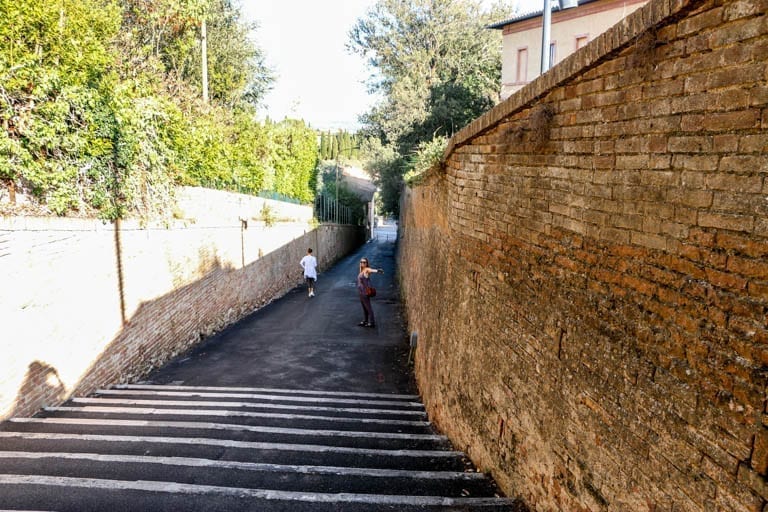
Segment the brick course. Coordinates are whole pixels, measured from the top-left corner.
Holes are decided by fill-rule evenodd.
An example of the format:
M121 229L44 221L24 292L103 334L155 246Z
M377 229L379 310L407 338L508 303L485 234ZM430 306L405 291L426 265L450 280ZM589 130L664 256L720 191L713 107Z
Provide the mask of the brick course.
M511 495L520 495L535 511L768 511L768 415L765 392L768 379L768 165L766 142L768 17L765 2L730 0L652 0L646 6L458 133L450 142L442 166L431 171L419 185L405 190L402 205L401 282L411 329L419 332L416 366L418 383L434 421ZM554 113L547 127L536 114L545 108Z

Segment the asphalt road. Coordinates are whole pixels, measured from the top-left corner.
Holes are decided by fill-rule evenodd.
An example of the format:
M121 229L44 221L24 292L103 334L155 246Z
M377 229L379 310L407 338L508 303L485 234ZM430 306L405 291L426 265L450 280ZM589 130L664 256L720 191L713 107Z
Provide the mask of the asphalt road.
M393 225L377 228L374 239L318 276L315 297L309 298L303 285L210 338L195 348L149 376L145 381L160 384L174 383L195 386L258 386L294 389L351 390L380 393L412 393L416 392L407 362L409 348L395 278L396 231ZM368 258L372 267L385 269L385 274L372 274L372 281L378 292L372 301L377 323L374 329L356 325L364 318L355 285L359 259L364 256ZM297 260L296 273L302 271Z

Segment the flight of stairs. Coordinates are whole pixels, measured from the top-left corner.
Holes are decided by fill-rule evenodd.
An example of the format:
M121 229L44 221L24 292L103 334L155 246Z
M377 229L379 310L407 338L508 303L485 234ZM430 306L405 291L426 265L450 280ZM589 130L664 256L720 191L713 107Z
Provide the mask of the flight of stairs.
M0 424L0 510L119 511L177 510L182 511L370 511L393 510L520 511L522 507L516 500L498 497L491 481L473 469L462 453L451 450L446 438L436 435L417 396L307 390L208 387L138 384L97 391L92 397L72 399L62 406L49 408L32 418L17 418Z

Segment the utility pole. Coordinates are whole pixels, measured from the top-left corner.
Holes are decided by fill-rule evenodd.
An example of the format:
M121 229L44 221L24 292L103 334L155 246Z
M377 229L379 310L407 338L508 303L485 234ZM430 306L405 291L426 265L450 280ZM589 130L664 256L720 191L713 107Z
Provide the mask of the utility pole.
M540 74L543 74L551 68L550 55L551 25L552 4L552 0L544 0L543 11L542 43L541 52L541 69ZM578 6L578 0L557 0L559 10L573 8Z
M205 17L202 19L201 30L202 63L202 88L203 100L206 105L209 101L208 88L208 75L207 52L207 25Z
M540 74L544 74L550 67L550 43L551 35L550 37L551 27L551 0L544 0L543 13L542 41L541 54L541 67Z

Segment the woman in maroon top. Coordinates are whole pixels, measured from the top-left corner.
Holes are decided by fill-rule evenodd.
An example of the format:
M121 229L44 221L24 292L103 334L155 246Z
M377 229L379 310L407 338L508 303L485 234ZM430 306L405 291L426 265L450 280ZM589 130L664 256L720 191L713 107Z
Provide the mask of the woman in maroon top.
M370 287L370 273L379 273L383 274L383 269L374 269L369 267L369 263L367 258L362 258L360 261L360 269L357 278L357 288L364 313L364 320L358 324L359 326L370 327L375 327L375 319L371 304L370 298L366 293L366 289Z

